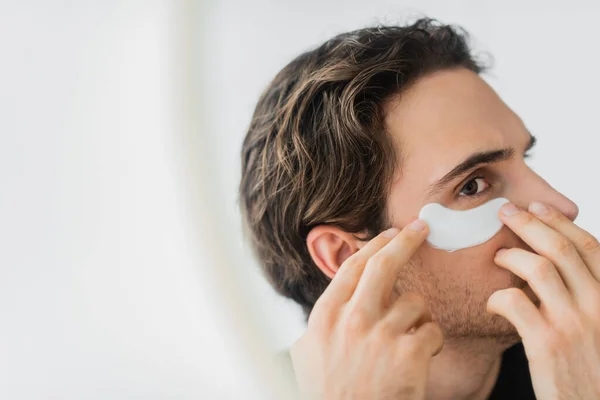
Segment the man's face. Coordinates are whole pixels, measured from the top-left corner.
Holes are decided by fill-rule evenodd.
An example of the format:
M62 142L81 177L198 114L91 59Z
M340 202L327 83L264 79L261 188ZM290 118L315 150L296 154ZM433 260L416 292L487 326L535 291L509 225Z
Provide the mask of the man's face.
M421 79L399 98L389 103L387 109L386 126L393 138L399 155L399 171L395 178L387 204L389 216L393 226L402 227L417 217L422 206L432 202L440 203L448 208L461 210L474 208L494 198L505 197L518 206L526 208L531 201L538 200L553 205L574 221L578 212L577 205L558 192L528 167L524 157L532 143L532 137L520 119L477 74L465 69L456 69L437 72ZM396 285L399 292L416 291L424 295L435 320L441 325L446 337L479 336L505 337L510 340L516 337L516 331L505 319L486 313L486 301L495 290L511 287L521 287L536 302L535 296L527 284L509 271L499 267L493 261L496 251L501 248L519 247L532 250L508 228L504 227L495 237L484 244L450 253L424 245L400 275ZM447 179L442 179L472 155L489 152L485 162L475 165Z

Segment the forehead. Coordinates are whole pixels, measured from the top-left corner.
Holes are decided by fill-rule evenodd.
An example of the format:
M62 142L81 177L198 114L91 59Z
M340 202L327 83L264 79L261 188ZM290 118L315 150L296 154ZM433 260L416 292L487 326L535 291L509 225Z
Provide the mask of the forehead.
M413 199L403 199L407 201L419 201L418 196L424 194L429 184L440 178L473 153L494 150L509 147L519 148L525 146L529 135L521 120L500 98L490 86L475 73L466 69L445 70L426 75L399 96L387 104L385 122L387 131L393 138L399 154L400 172L394 185L399 187L403 194L408 187Z
M412 159L421 161L426 154L436 154L437 161L454 161L459 162L466 156L475 151L510 146L516 140L522 139L525 128L520 120L487 83L476 74L466 69L442 70L426 76L413 85L399 97L389 103L386 110L386 126L389 132L401 147L403 155L403 164Z

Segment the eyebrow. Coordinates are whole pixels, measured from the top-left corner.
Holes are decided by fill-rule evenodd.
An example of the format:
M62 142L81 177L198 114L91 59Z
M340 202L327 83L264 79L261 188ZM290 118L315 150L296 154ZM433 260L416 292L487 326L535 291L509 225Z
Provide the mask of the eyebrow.
M515 150L514 148L506 148L502 149L475 153L471 155L464 160L443 177L430 185L427 196L431 196L442 190L447 185L457 178L468 172L474 168L483 164L489 164L509 160L514 156ZM537 141L536 137L529 133L530 137L529 142L525 150L525 153L533 148Z

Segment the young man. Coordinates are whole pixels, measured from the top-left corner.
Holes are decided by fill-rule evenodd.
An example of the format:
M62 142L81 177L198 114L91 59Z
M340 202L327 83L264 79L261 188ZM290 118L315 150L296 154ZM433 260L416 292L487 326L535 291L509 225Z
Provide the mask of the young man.
M485 69L470 53L464 32L423 18L411 26L364 29L336 36L315 50L300 55L277 75L260 99L242 149L241 205L256 253L275 289L301 304L309 317L307 330L290 353L300 390L314 397L328 399L484 399L489 398L600 399L600 252L597 240L574 224L579 208L530 169L524 160L536 141L520 119L478 75ZM494 238L478 246L453 252L435 249L424 242L429 228L416 218L422 206L433 201L455 210L471 209L500 196L512 201L498 213L505 226Z

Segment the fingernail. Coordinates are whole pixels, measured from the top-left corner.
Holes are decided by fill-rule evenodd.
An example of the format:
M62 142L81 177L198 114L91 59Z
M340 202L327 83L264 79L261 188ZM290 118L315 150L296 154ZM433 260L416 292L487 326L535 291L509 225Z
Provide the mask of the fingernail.
M501 209L502 213L507 216L510 216L515 214L519 212L519 210L516 206L511 203L506 203L508 204L503 205Z
M506 252L507 249L505 248L501 248L503 249L499 249L496 254L496 256L500 256L502 253Z
M396 228L391 228L383 232L383 236L390 238L394 237L395 236L399 233L399 230Z
M532 202L529 207L529 211L534 214L539 215L543 215L547 214L549 210L547 206L542 203L538 202Z
M418 219L414 221L409 225L409 229L415 231L421 231L425 229L426 225L427 224L423 221L419 219Z

